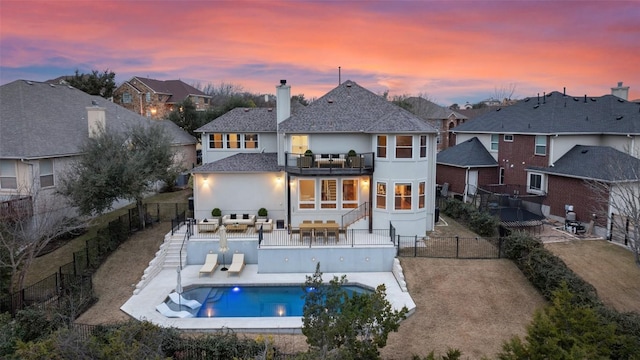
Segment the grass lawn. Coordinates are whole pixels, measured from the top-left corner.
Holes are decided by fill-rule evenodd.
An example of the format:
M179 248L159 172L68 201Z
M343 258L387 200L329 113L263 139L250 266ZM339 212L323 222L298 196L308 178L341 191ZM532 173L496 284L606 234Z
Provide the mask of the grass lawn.
M545 247L561 258L571 269L597 289L598 295L603 302L619 311L624 312L632 311L640 313L640 269L635 263L632 252L620 246L604 240L595 240L583 241L575 240L570 242L554 243L546 243Z
M127 207L115 210L97 217L93 219L90 225L89 231L81 236L76 238L54 251L40 257L35 258L27 274L25 282L25 286L31 285L45 278L58 271L59 267L73 261L73 253L84 249L86 241L96 236L98 229L103 227L109 222L116 219L120 216L126 214L129 208L133 208L133 205ZM174 202L186 203L188 198L192 192L190 189L180 190L180 191L157 194L146 198L144 203L176 203Z

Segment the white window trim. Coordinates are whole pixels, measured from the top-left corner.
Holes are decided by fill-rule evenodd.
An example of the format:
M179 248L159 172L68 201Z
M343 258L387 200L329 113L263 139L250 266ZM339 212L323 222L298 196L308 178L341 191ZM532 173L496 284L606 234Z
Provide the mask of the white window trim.
M545 175L546 174L535 172L527 172L527 193L537 194L538 195L542 195L546 194L547 179ZM534 175L540 176L541 179L540 184L540 189L535 189L531 188L531 177Z
M506 142L513 142L514 140L514 135L512 134L504 134L503 137L503 141Z
M18 174L16 161L10 160L3 160L9 163L12 163L13 167L13 176L8 176L0 174L0 176L7 179L11 178L15 179L16 186L14 187L2 187L0 181L0 189L12 190L16 190L18 187L18 183L17 174Z
M297 182L297 188L298 192L297 196L298 210L303 211L315 211L317 208L316 200L318 199L318 195L317 182L315 179L298 179ZM300 199L301 193L301 187L300 182L302 181L313 181L313 186L314 192L313 197L315 198L311 201L303 201ZM301 204L310 204L314 206L311 208L305 208L301 207Z
M541 156L546 156L547 154L547 140L546 136L538 135L536 135L534 141L534 155ZM537 149L538 149L539 145L540 147L544 147L544 153L538 153ZM544 144L538 144L538 138L543 138L544 140Z
M499 151L499 135L497 134L491 134L490 137L490 144L489 151L491 152L495 152ZM495 143L496 147L494 150L493 146ZM496 140L494 143L494 136Z
M389 156L389 136L385 135L377 135L376 138L376 157L382 159L387 159ZM379 149L384 147L385 151L385 156L383 157L379 156ZM383 146L382 147L379 143L380 136L385 138L385 145Z
M387 182L383 181L376 181L375 195L376 197L376 209L385 210L387 210L388 206L388 191L389 187ZM384 196L385 200L385 206L383 207L378 207L378 196ZM384 185L385 190L385 194L383 195L379 195L378 192L378 185L380 184Z
M47 159L45 160L51 161L51 173L42 174L42 168L43 167L39 166L39 178L40 186L43 188L50 188L55 187L56 182L55 175L55 165L53 159ZM45 176L51 176L52 178L52 185L48 186L42 186L42 177Z
M424 209L426 206L426 181L419 181L417 190L418 190L417 208L420 209ZM422 203L422 207L420 203L421 198L423 200ZM421 184L422 186L422 194L421 191Z
M320 186L320 191L318 192L320 195L320 209L325 210L334 210L338 209L338 204L340 197L340 192L338 188L340 184L337 178L321 178L319 182ZM335 182L335 194L334 192L335 200L322 200L322 190L323 192L322 186L325 181L331 182L331 181ZM322 205L333 205L333 207L325 207Z
M414 136L410 135L394 135L393 159L400 161L413 161L416 153L414 150L415 148L415 140ZM409 146L404 146L400 148L402 149L410 149L411 151L411 157L399 157L397 156L398 146L398 137L410 137L411 139L411 145Z
M209 139L208 144L208 149L211 150L217 151L221 150L225 150L225 141L226 137L224 133L209 133L208 136ZM222 137L221 142L221 147L219 148L211 147L211 143L213 142L213 135L215 135L216 134L221 134Z
M398 181L393 184L393 204L392 202L393 211L402 212L414 211L413 201L414 195L414 189L415 185L410 181ZM395 189L397 185L407 185L407 184L411 186L411 194L409 197L411 205L409 209L397 209L396 206L396 200L399 195L395 195Z
M356 178L342 178L339 183L339 190L337 196L339 196L340 202L340 208L344 210L350 210L358 207L360 199L360 179ZM355 200L344 200L344 182L348 180L355 181L356 183L355 196ZM355 207L345 207L345 204L355 204Z

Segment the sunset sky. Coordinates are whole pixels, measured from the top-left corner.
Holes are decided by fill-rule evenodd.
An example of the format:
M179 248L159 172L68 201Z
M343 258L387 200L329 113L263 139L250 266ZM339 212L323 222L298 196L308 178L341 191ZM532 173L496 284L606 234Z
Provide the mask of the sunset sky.
M292 94L303 94L308 98L318 97L337 86L339 66L342 81L350 79L376 93L387 91L392 95L422 95L442 105L472 103L504 93L504 89L515 89L513 98L522 98L565 89L569 95L607 95L620 80L630 87L629 99L640 99L640 1L256 1L94 1L84 0L12 1L0 0L0 85L19 79L44 81L79 71L108 70L115 72L118 85L136 75L161 80L180 79L189 84L235 84L252 93L273 93L280 79L286 79L292 87Z

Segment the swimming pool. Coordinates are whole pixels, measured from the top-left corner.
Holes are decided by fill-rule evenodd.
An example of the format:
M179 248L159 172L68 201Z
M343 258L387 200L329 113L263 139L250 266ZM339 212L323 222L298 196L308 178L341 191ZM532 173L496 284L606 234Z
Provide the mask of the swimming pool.
M202 304L199 308L193 309L182 306L182 310L190 311L195 317L203 318L222 317L270 317L303 316L304 296L306 291L313 291L312 287L305 289L302 285L256 286L245 285L243 286L211 287L198 287L186 290L183 294L183 298L196 300ZM342 286L350 296L354 293L372 293L372 290L358 285ZM166 300L175 307L171 300Z

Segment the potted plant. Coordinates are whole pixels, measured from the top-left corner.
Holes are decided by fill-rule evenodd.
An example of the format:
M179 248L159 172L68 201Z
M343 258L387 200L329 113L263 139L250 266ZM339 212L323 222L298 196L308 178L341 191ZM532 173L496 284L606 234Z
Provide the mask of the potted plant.
M263 207L258 210L258 218L266 219L268 215L268 212L266 208Z
M220 223L220 219L222 215L221 212L222 211L218 208L213 208L211 212L212 218L217 220L218 222L219 225Z
M302 168L308 168L312 166L313 160L313 152L309 149L307 149L304 154L304 156L301 156L298 160L298 166Z

